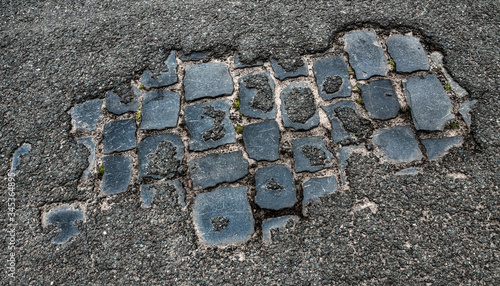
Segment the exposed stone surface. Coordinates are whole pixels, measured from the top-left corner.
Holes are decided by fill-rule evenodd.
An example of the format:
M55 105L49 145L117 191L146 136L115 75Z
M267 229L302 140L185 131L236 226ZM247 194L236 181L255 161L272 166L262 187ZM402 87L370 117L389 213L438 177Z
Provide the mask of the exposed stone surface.
M426 150L427 156L429 160L434 160L438 159L444 155L445 155L448 150L452 147L461 145L463 143L463 139L458 136L453 136L455 137L436 138L422 139L421 141L424 146Z
M90 152L88 160L88 166L85 170L82 175L82 180L85 181L87 180L90 172L93 168L94 167L95 153L96 145L92 137L86 137L84 138L76 138L77 142L84 144L89 150Z
M375 32L372 30L362 30L348 33L344 36L345 44L344 48L349 55L349 62L355 72L357 79L368 79L373 76L376 75L386 76L388 71L387 66L387 60L380 45L377 40Z
M471 122L471 116L470 112L474 104L477 103L477 100L473 100L471 101L467 101L461 104L459 110L458 110L464 120L469 128L470 128Z
M106 99L105 103L106 105L106 109L110 112L114 114L119 115L123 114L127 112L134 112L138 110L140 106L140 102L137 100L137 96L140 95L140 90L133 86L134 92L134 98L128 103L122 103L120 97L115 93L110 91L106 93Z
M332 57L316 60L313 65L314 76L315 76L319 94L324 100L330 100L334 98L347 97L351 96L351 85L349 81L349 75L346 63L342 57L338 56L336 57Z
M156 191L154 188L150 188L150 185L141 185L140 187L140 191L141 199L142 203L147 207L151 207Z
M351 155L354 151L362 149L362 147L360 146L345 146L347 147L342 147L337 149L337 155L340 174L341 184L344 185L347 183L346 178L346 173L347 161Z
M52 244L63 244L67 242L71 237L73 237L79 233L79 229L73 225L76 220L84 220L84 214L81 210L77 210L67 205L63 205L55 208L48 213L45 221L49 224L56 224L59 229L60 227L60 232L57 236L52 239Z
M107 154L114 152L126 151L132 149L136 147L136 123L135 119L128 119L124 120L111 121L105 124L103 132L104 140L103 138L104 146L104 153Z
M435 75L430 74L428 75L408 78L406 82L403 81L403 86L409 103L413 121L417 130L436 131L442 131L446 123L450 120L455 119L454 115L450 113L452 110L452 106L450 98L446 95L445 91L441 83Z
M194 159L189 162L189 168L194 187L200 187L204 189L206 188L215 186L220 183L227 182L233 182L247 175L249 165L247 160L242 157L242 151L237 151L235 152L210 154L202 158Z
M394 118L398 115L400 109L400 105L390 79L383 79L381 80L372 81L365 85L362 84L358 85L362 92L361 96L365 107L369 114L370 118L374 119L385 120L389 119Z
M184 88L186 101L191 101L207 97L212 98L227 95L231 95L234 89L232 78L229 72L226 64L213 62L214 63L207 63L189 66L186 66L184 82Z
M423 169L418 167L416 168L407 168L399 171L394 174L397 176L402 176L409 175L414 176L412 175L417 175L423 172Z
M182 52L180 52L179 57L182 61L186 62L191 61L196 61L203 60L207 58L207 54L203 52L193 52L189 54L185 54Z
M271 65L274 72L274 76L281 81L288 78L293 78L303 76L307 76L308 74L308 69L307 64L305 60L303 60L303 65L292 71L288 71L279 65L277 61L272 58L270 58Z
M184 174L185 168L182 164L184 153L184 146L178 134L170 133L164 133L147 137L141 141L138 145L139 173L139 177L144 177L148 176L157 179L163 178L165 177L170 179L178 176Z
M155 88L168 86L177 83L178 79L176 71L177 65L175 54L175 51L171 51L167 59L164 63L166 65L159 75L155 75L149 70L144 71L141 77L141 82L144 87L149 88Z
M274 119L276 115L277 110L274 97L274 83L269 74L269 71L259 73L252 73L240 78L239 83L240 87L239 94L240 103L239 108L243 115L255 118L268 119Z
M243 186L235 187L220 188L208 193L200 193L196 195L193 208L193 220L199 237L202 244L209 246L220 246L238 244L244 243L249 240L254 231L254 221L251 208L246 195L247 188Z
M19 172L19 170L17 170L18 165L19 167L20 159L21 155L24 155L30 152L31 150L31 144L27 143L23 143L14 153L12 160L10 171L10 173L18 174Z
M327 176L329 177L311 178L303 183L303 209L305 209L308 203L315 202L319 202L319 198L327 194L331 194L337 190L338 184L335 176Z
M236 54L234 57L234 68L236 69L252 67L261 66L263 65L263 61L257 61L251 64L245 64L241 62L238 55Z
M322 107L330 120L332 128L331 134L334 142L344 144L342 145L357 144L360 142L364 142L369 138L373 131L373 127L370 121L361 117L358 110L353 102L349 100L343 100L331 105L323 106Z
M390 162L399 163L415 161L422 159L423 156L419 148L418 143L409 125L398 126L388 129L381 129L374 132L373 139L373 143L378 146L383 157Z
M167 90L160 90L147 93L144 96L141 114L142 118L140 128L146 130L161 129L175 127L178 121L178 116L180 108L180 95L174 92Z
M177 195L179 203L182 207L186 207L185 200L186 195L185 190L182 185L178 180L173 180L171 181L164 181L148 185L141 185L140 189L141 193L141 199L143 203L146 207L150 207L152 205L155 194L161 194L168 190L171 193L175 192Z
M116 156L106 156L102 159L104 170L104 174L102 179L101 188L105 196L106 195L111 195L120 193L125 192L128 188L130 181L132 172L131 167L132 161L130 157Z
M319 117L315 100L311 88L307 82L293 82L281 91L281 108L284 126L287 127L291 127L297 130L308 130L319 125Z
M435 52L431 53L431 59L441 70L452 90L454 91L457 97L461 98L468 95L469 93L456 82L447 71L444 67L443 62L443 55L439 52Z
M294 223L298 222L300 218L298 216L292 215L286 215L288 216L284 216L266 219L263 221L262 226L263 243L266 244L271 244L272 242L272 235L271 231L274 230L284 230L286 227L289 221L291 221Z
M257 170L255 175L256 191L257 193L254 201L262 208L277 210L293 206L297 202L296 189L292 171L286 165L270 165Z
M386 41L387 48L389 53L391 57L394 61L396 65L396 72L410 73L416 71L423 70L427 71L430 67L426 52L417 38L407 35L391 35Z
M275 161L280 158L279 154L280 134L279 128L277 122L273 120L260 122L244 126L243 131L243 140L246 152L247 152L249 157L256 160Z
M82 103L83 104L78 104L71 108L70 112L72 117L74 129L78 132L87 132L95 130L98 121L102 119L101 108L103 100L99 99L95 99Z
M325 168L328 168L332 166L332 153L326 148L326 144L323 137L319 136L312 137L303 137L293 140L292 143L293 154L294 158L295 172L302 172L304 171L315 172Z

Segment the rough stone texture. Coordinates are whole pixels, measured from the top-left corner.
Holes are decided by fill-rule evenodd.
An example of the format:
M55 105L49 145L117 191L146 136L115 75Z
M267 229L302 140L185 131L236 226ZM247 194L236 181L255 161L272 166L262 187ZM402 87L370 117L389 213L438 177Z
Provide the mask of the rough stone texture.
M77 132L87 132L95 130L98 121L102 119L101 108L103 100L99 99L95 99L82 103L83 104L78 104L71 108L70 112L72 117L73 126Z
M220 183L227 182L234 182L247 175L249 165L247 160L242 157L242 151L235 151L237 152L210 154L201 158L191 160L189 163L190 172L194 187L200 187L204 189L209 187L213 187Z
M323 137L319 136L315 136L313 137L303 137L293 140L292 141L292 147L294 159L295 172L302 172L304 171L315 172L332 166L332 154L327 148Z
M281 109L283 121L285 127L291 127L297 130L308 130L319 125L319 117L315 100L311 89L307 82L293 82L281 91Z
M237 69L252 67L261 66L263 65L263 61L260 60L255 62L251 64L245 64L241 62L238 55L236 54L234 57L234 68Z
M298 67L294 70L287 70L282 67L277 61L272 58L270 58L271 65L274 72L274 76L281 81L288 78L294 78L302 76L307 76L308 74L308 69L307 64L305 60L302 60L303 64L302 66Z
M406 82L403 81L403 85L410 108L414 124L417 130L436 131L442 131L446 123L450 120L455 119L454 115L450 113L452 110L452 106L450 98L446 95L445 91L441 83L435 75L428 75L408 78Z
M395 173L395 175L400 176L412 176L420 174L423 172L423 169L418 167L416 168L407 168L399 171Z
M381 129L374 132L373 138L373 142L380 150L382 157L390 162L398 163L409 162L419 160L423 157L414 134L409 125L404 126L398 126L388 129Z
M135 119L128 119L124 120L111 121L105 124L103 132L104 140L103 138L104 146L104 153L107 154L114 152L126 151L132 149L136 147L136 123Z
M118 156L106 156L102 159L104 170L104 174L102 179L101 188L105 196L106 195L111 195L121 193L127 191L130 181L132 172L131 167L132 159L128 157Z
M388 71L387 66L387 60L380 45L377 40L375 32L372 30L361 30L347 33L344 37L345 43L344 49L346 50L349 55L349 62L355 72L357 79L368 79L373 76L376 75L386 76Z
M279 151L280 137L280 131L277 122L273 120L260 122L244 126L242 135L245 149L249 157L256 160L275 161L280 158Z
M190 105L185 108L185 119L191 137L189 145L190 150L197 151L201 151L236 142L236 133L232 123L229 118L229 111L231 104L229 100L219 100L200 104Z
M293 215L288 215L286 216L277 217L273 218L265 219L262 224L262 237L263 243L268 245L273 243L272 242L272 235L271 231L274 230L282 230L286 229L286 227L289 221L291 221L295 224L301 219L297 216Z
M448 150L452 147L461 145L463 143L463 139L458 136L453 136L455 137L436 138L422 139L421 141L424 146L426 150L427 156L429 160L436 160L445 155Z
M174 180L170 181L164 181L148 185L141 185L140 189L141 195L141 200L143 204L147 207L151 207L154 198L157 193L162 193L166 190L171 189L169 190L174 190L177 194L178 201L180 206L184 207L186 206L185 199L186 193L185 195L185 190L182 185L178 180ZM164 206L160 206L161 208Z
M82 179L83 181L87 181L88 177L94 166L95 154L96 145L92 137L87 137L83 138L76 138L77 142L84 144L89 150L90 152L88 159L88 166L85 170L82 175Z
M261 208L277 210L285 208L292 207L297 201L296 189L292 171L285 165L270 165L257 170L255 174L256 193L255 201Z
M161 67L164 69L160 71L159 75L155 74L148 70L144 71L141 77L141 83L144 87L148 88L152 88L165 87L177 83L178 79L176 71L177 63L175 55L175 51L171 51L167 59L164 63L167 67Z
M319 202L319 198L326 195L334 193L337 190L338 184L335 176L329 176L325 177L315 178L310 178L302 184L303 188L303 210L305 210L308 204L314 202Z
M240 78L239 81L239 95L240 103L239 107L240 111L243 115L255 118L268 119L274 119L277 111L274 94L274 82L270 76L269 71L259 73L252 73Z
M193 221L201 243L208 246L220 246L241 244L249 240L254 231L254 221L251 208L246 195L247 188L243 186L238 187L230 187L217 189L208 193L200 193L196 195L193 208Z
M313 65L314 76L315 76L319 94L323 100L330 100L334 98L348 97L351 96L351 85L349 81L349 75L346 63L342 57L338 56L336 57L332 57L316 60Z
M20 163L20 159L21 155L24 155L30 152L31 150L31 144L27 143L22 143L24 144L20 147L14 152L11 164L10 173L18 174L20 172L17 169Z
M344 185L347 183L346 170L348 162L349 157L357 150L364 149L360 146L349 146L345 147L342 147L337 149L337 155L340 174L341 184Z
M361 96L365 107L369 114L370 118L374 119L385 120L389 119L394 118L398 115L400 109L400 105L397 97L391 82L391 80L387 79L372 81L365 85L362 84L358 85L362 92Z
M73 225L76 220L84 220L84 213L80 210L73 209L72 207L65 205L54 208L47 215L46 222L49 224L56 224L60 231L58 235L52 239L52 244L63 244L67 242L71 237L73 237L79 233L79 229Z
M473 100L471 101L467 101L461 104L459 110L458 110L464 120L469 128L470 128L471 122L472 122L471 115L472 106L477 103L477 100Z
M457 97L461 98L467 96L469 93L463 88L455 81L444 67L443 62L443 55L439 52L433 52L430 57L433 62L441 69L441 71L445 77L447 82L455 93Z
M150 186L148 185L141 185L140 188L140 192L141 200L144 206L149 207L151 207L156 191L154 188L150 188Z
M163 178L165 176L173 178L183 173L181 164L184 156L184 146L178 134L170 133L166 133L164 134L155 135L147 137L141 141L138 145L139 173L139 177L144 177L148 176L157 179ZM167 155L171 153L171 151L175 149L175 157L171 157L162 159L161 154ZM149 159L154 159L156 162L153 168L149 167L150 164ZM163 148L158 148L162 142L167 142L172 145L163 144ZM152 174L151 171L153 171L157 174Z
M370 121L361 117L359 112L354 103L349 100L343 100L331 105L323 106L322 107L330 120L332 128L331 133L334 143L340 143L344 145L355 144L367 141L373 131L373 127Z
M137 90L137 92L134 92L134 97L131 102L127 103L122 103L120 98L116 93L112 92L111 91L106 93L106 99L105 101L106 109L110 112L114 114L119 115L123 114L127 112L134 112L138 110L140 106L140 102L137 99L138 93L140 96L140 91L135 87L133 87L134 91Z
M189 66L187 66L185 70L184 87L186 101L191 101L207 97L212 98L227 95L231 95L234 89L233 82L230 74L229 73L227 65L223 63L211 62L213 63L207 63Z
M206 53L202 52L193 52L188 54L184 54L184 52L181 52L179 56L180 59L185 62L191 61L195 61L204 60L209 56Z
M142 118L140 128L144 130L163 129L177 126L178 116L180 108L180 95L174 92L166 90L160 90L147 93L144 96L141 114Z
M426 52L417 38L407 35L391 35L386 41L387 48L389 53L391 57L394 61L396 65L396 72L409 73L416 71L423 70L427 71L430 67Z

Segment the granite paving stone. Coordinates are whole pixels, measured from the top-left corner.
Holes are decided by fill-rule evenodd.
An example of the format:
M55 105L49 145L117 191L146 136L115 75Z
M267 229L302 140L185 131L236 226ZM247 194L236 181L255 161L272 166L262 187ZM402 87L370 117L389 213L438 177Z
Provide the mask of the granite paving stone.
M305 208L308 203L313 202L319 202L319 198L325 195L332 194L337 190L338 184L335 176L326 176L328 177L310 178L303 183L303 208Z
M374 132L373 139L373 143L379 148L382 155L385 159L391 162L398 163L410 162L420 160L423 156L419 148L418 143L412 130L408 124L404 126L397 126L387 129L381 129Z
M177 64L175 53L175 51L171 51L167 59L164 63L166 67L161 71L159 75L155 75L149 70L144 71L141 77L141 83L144 87L149 88L156 88L169 86L178 82L178 77L176 72Z
M234 57L234 68L237 69L252 67L261 66L263 65L263 61L257 61L254 63L250 64L246 64L242 63L239 59L239 56L236 54Z
M131 168L132 160L130 157L118 156L104 156L102 160L103 164L104 170L101 186L104 195L111 195L120 193L125 192L128 188L130 181L132 172Z
M163 133L165 134L154 135L147 137L141 141L138 145L139 173L139 177L149 177L157 179L166 178L171 179L183 174L185 171L182 164L184 153L184 146L179 135L172 133Z
M213 98L226 95L232 95L234 88L233 81L226 64L214 62L213 63L209 63L187 66L185 71L184 88L186 101L191 101L203 98Z
M477 100L473 100L471 101L466 101L461 104L460 105L459 110L458 110L464 120L469 128L470 128L471 122L471 116L470 112L474 104L477 103Z
M83 104L78 104L71 108L70 112L72 117L73 125L77 132L89 132L95 130L97 125L97 122L102 119L102 113L101 109L103 100L99 99L95 99L82 103Z
M17 174L20 172L17 169L20 163L20 157L23 155L28 154L31 150L32 147L31 144L27 143L23 143L19 148L17 148L13 155L10 171L10 173Z
M358 80L363 79L368 79L374 75L386 76L388 71L387 66L388 62L383 52L382 48L378 42L376 37L376 33L372 30L362 30L348 33L344 36L345 44L344 48L349 56L349 62L355 72L356 77Z
M193 219L195 227L202 244L209 246L219 246L239 244L243 243L249 240L254 231L254 220L252 212L247 196L247 187L241 186L237 187L232 187L220 188L210 192L197 194L194 201L193 212Z
M452 106L450 98L446 95L445 91L441 83L435 75L429 73L429 75L413 77L408 78L406 82L403 81L403 85L410 108L414 124L417 130L434 131L442 131L447 122L455 118L453 114L449 113L452 111Z
M275 89L274 82L270 76L269 71L259 73L252 73L240 78L239 81L239 95L240 103L239 108L241 113L246 116L263 119L275 119L277 111L274 94Z
M235 151L237 152L225 153L220 153L210 154L204 157L194 159L189 162L189 168L194 187L200 187L204 189L209 187L213 187L220 183L237 181L247 175L249 165L247 160L243 158L242 151Z
M281 91L281 109L284 127L291 127L296 130L308 130L319 125L319 118L316 101L309 85L307 82L293 82Z
M298 222L300 218L298 216L292 215L286 215L288 216L284 216L266 219L263 221L262 226L263 243L268 245L272 243L272 235L271 231L274 230L284 230L286 227L289 221L291 221L294 223Z
M219 100L216 101L192 105L185 108L185 119L190 135L189 149L195 151L201 151L236 142L236 133L229 117L229 111L232 103L228 100Z
M118 152L123 151L130 150L136 147L136 123L135 119L127 119L125 120L118 120L109 122L104 125L103 135L104 137L103 141L104 143L104 153L107 154L114 152Z
M362 84L358 85L362 92L361 96L365 107L371 119L385 120L395 118L398 114L400 109L400 105L390 79L382 79L380 80L372 81L364 85Z
M299 67L294 71L288 71L279 65L277 61L272 58L270 58L271 65L274 72L274 76L281 81L288 78L293 78L303 76L308 76L308 69L307 64L305 60L303 60L303 65Z
M403 73L409 73L421 70L425 71L429 70L430 65L425 51L418 39L412 36L406 35L391 35L386 41L387 48L389 53L391 57L394 61L396 65L396 71Z
M453 136L455 137L436 138L422 139L421 141L424 146L426 150L427 156L429 160L436 160L445 155L448 150L452 147L462 145L463 141L462 137L458 136Z
M142 118L140 128L144 130L149 130L169 128L177 126L178 118L180 107L180 94L167 90L160 90L147 93L144 96L141 114Z
M110 112L114 114L119 115L123 114L127 112L134 112L138 110L140 106L140 102L137 99L137 94L138 93L134 92L135 96L130 103L122 103L119 96L115 93L110 91L106 93L106 99L105 103L106 105L106 109ZM132 88L136 90L137 90L140 95L140 90L135 87Z
M83 138L76 138L76 141L83 144L88 148L90 152L88 160L88 166L83 173L82 176L83 181L87 181L89 174L93 168L94 164L95 156L96 145L92 137L87 137Z
M313 70L317 85L319 94L323 100L330 100L334 98L351 97L351 85L349 81L349 75L346 63L342 57L338 56L336 57L332 57L316 60L313 65Z
M332 154L326 147L325 139L321 136L314 136L312 137L303 137L293 140L292 141L292 146L295 170L295 172L302 172L304 171L315 172L332 166Z
M260 122L244 126L242 135L244 144L245 150L250 158L260 161L275 161L280 158L279 151L280 137L281 137L279 128L277 122L273 120Z
M439 52L432 52L430 56L432 61L441 69L441 71L446 79L447 82L455 93L457 97L461 98L467 96L469 93L456 82L447 71L444 67L443 62L443 55Z
M297 198L295 184L292 171L285 165L271 165L258 169L255 174L256 192L255 202L262 208L276 210L291 207L297 202Z
M76 236L79 232L78 227L74 226L74 222L78 220L84 220L84 213L80 210L74 209L67 205L63 205L55 208L48 213L46 219L48 224L55 224L60 229L60 233L50 241L54 244L63 244L67 242L70 238Z

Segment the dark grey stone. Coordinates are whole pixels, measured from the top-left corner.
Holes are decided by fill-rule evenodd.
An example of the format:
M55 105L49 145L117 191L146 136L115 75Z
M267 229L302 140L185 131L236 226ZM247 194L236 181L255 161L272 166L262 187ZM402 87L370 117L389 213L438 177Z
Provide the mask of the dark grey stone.
M423 172L423 169L419 167L415 167L417 168L407 168L399 171L394 174L397 176L411 176L418 175L418 174Z
M342 147L337 149L337 155L340 174L341 184L344 185L346 184L346 173L347 161L351 155L355 151L363 148L360 146L345 146L347 147Z
M296 189L292 171L286 165L271 165L258 169L255 174L256 192L255 202L262 208L276 210L291 207L297 202Z
M418 39L412 36L406 35L394 35L389 37L386 41L387 48L389 53L391 57L394 61L396 65L396 72L410 73L415 71L424 70L426 71L429 70L429 62L425 51Z
M104 140L103 138L104 146L104 153L107 154L114 152L126 151L132 149L136 147L136 123L135 119L128 119L124 120L111 121L105 124L103 132Z
M293 215L288 215L286 216L277 217L273 218L265 219L262 224L262 229L263 243L266 244L271 244L272 242L272 237L271 230L281 230L285 229L286 226L289 221L291 221L295 223L299 221L300 217Z
M222 145L234 143L236 142L236 133L229 117L229 111L231 104L229 100L219 100L200 104L190 105L185 108L185 119L191 137L189 145L189 150L200 151L217 147Z
M334 98L348 97L351 96L351 85L349 81L349 75L346 63L342 57L338 56L336 57L332 57L316 60L313 65L313 69L319 93L319 94L323 100L330 100Z
M212 98L227 95L231 95L234 89L233 81L226 64L214 62L212 63L208 63L189 66L186 67L184 82L184 88L186 101L191 101L207 97Z
M383 157L390 162L398 163L409 162L419 160L423 157L418 145L418 143L412 130L408 124L404 126L398 126L388 129L381 129L374 132L373 143L378 146Z
M178 79L176 72L177 64L175 55L175 51L171 51L167 59L164 63L165 63L166 67L165 71L161 71L159 75L155 75L149 70L144 71L141 77L141 82L144 87L148 88L152 88L165 87L177 83Z
M427 156L429 160L436 160L445 155L448 150L452 147L462 145L463 141L462 137L458 136L453 136L455 137L436 138L422 139L421 141L424 146L426 150Z
M23 145L17 149L16 150L13 155L11 166L10 173L18 174L19 172L17 169L18 165L19 167L20 160L20 156L29 153L31 150L31 145L28 143L23 143Z
M139 173L139 177L144 177L148 176L157 179L166 177L170 179L180 175L183 173L181 167L184 154L184 146L178 134L170 133L166 133L157 135L150 136L142 140L138 145ZM156 161L150 163L150 159ZM164 143L162 148L160 143ZM171 154L173 150L175 154Z
M386 76L388 71L387 66L388 63L381 47L377 40L375 32L372 30L362 30L348 33L344 36L345 44L344 48L349 55L349 62L355 72L357 79L368 79L373 76L376 75Z
M102 119L101 109L103 100L99 99L95 99L82 103L83 104L78 104L71 108L70 112L72 117L74 127L76 131L81 132L87 132L95 130L98 121Z
M304 171L315 172L332 166L332 153L326 148L326 144L323 137L319 136L315 136L313 137L303 137L293 140L292 139L292 144L293 154L294 158L295 172L302 172Z
M249 157L256 160L275 161L279 159L280 130L276 121L272 120L269 121L265 121L244 126L242 135L246 152L247 152Z
M347 100L343 100L331 105L321 106L326 113L330 120L332 128L331 134L334 142L344 144L342 145L357 144L361 142L366 142L371 135L373 130L373 126L369 120L362 118L353 101Z
M84 172L83 171L82 177L83 181L86 181L91 170L93 169L95 157L95 153L96 145L92 137L86 137L84 138L76 138L76 141L83 144L89 149L90 153L88 160L88 166Z
M311 88L307 82L293 82L281 91L281 108L284 126L293 128L296 130L308 130L319 125L319 117L315 100Z
M150 185L141 185L140 187L140 191L141 199L142 203L147 207L151 207L154 197L156 193L156 189L152 188L150 188Z
M237 151L235 152L210 154L202 158L194 159L189 162L189 168L194 187L200 187L204 189L206 188L215 186L220 183L227 182L233 182L242 178L248 174L248 169L249 165L247 160L242 157L242 151Z
M459 112L469 128L470 128L471 122L471 116L470 112L474 104L477 103L477 100L471 100L473 101L468 101L464 102L460 105Z
M327 177L315 178L311 178L303 183L303 208L305 208L308 203L313 202L319 202L319 198L325 195L332 194L337 190L338 184L335 176L329 176Z
M259 73L252 73L240 78L239 81L239 96L240 102L239 109L243 115L255 118L268 119L274 119L277 112L274 93L275 89L274 82L270 76L269 71Z
M167 188L174 188L177 194L179 203L182 207L186 207L185 200L186 192L179 180L173 180L171 181L164 181L148 185L141 185L140 189L141 193L141 200L145 206L150 207L156 194L162 195L164 190Z
M469 93L456 82L447 71L444 67L443 62L443 58L444 56L439 52L436 51L431 53L431 60L439 67L447 82L455 93L456 96L460 98L467 96Z
M442 131L446 123L450 120L455 119L454 115L450 113L452 110L452 106L450 98L446 95L445 91L441 83L435 75L429 73L429 75L413 77L408 78L406 82L403 81L403 84L412 115L413 121L417 130L436 131Z
M132 160L128 157L118 156L104 156L102 160L104 169L104 174L102 179L101 188L105 196L106 195L111 195L120 193L125 192L128 188L130 181L132 172L131 167Z
M147 93L144 96L141 114L142 118L140 128L144 130L162 129L167 128L175 127L177 124L180 107L180 95L174 92L167 90L160 90Z
M56 224L61 231L57 236L52 239L52 244L63 244L67 242L71 237L73 237L79 233L79 229L73 225L76 220L84 220L84 214L81 210L77 210L65 205L65 206L56 207L47 214L47 224Z
M140 106L140 102L137 99L137 94L140 94L140 90L133 86L135 98L129 103L126 104L121 102L120 97L115 93L111 92L111 91L106 93L106 99L105 103L106 105L106 109L110 112L114 114L119 115L123 114L127 112L134 112L138 110Z
M382 79L380 80L372 81L365 85L360 84L359 86L363 94L361 94L364 105L368 112L370 118L374 119L385 120L389 119L394 118L398 115L400 109L400 105L390 79Z
M236 54L234 57L234 68L236 69L252 67L261 66L263 65L263 61L257 61L251 64L244 64L239 60L239 56Z
M274 76L281 81L288 78L293 78L301 76L308 76L308 69L307 64L305 60L303 60L303 65L295 70L296 71L287 71L277 63L277 61L272 58L270 58L271 65L274 72Z
M239 244L243 243L249 240L254 231L254 221L251 208L246 195L247 188L243 186L235 187L220 188L210 192L197 194L194 201L193 212L193 221L202 244L209 246L219 246Z
M203 52L193 52L189 54L185 55L182 51L179 56L180 59L185 62L190 61L197 61L205 59L207 56L207 54Z

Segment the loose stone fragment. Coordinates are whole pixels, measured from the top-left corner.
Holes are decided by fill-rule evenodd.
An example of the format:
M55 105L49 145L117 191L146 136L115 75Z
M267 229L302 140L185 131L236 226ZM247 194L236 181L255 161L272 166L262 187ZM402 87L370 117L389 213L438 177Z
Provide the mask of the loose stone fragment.
M432 53L431 54L431 59L441 70L441 71L445 77L451 88L455 93L457 97L461 98L468 95L468 92L463 88L455 81L454 80L444 67L443 64L442 59L443 61L443 55L439 52L434 52Z
M135 135L136 129L136 123L134 119L129 119L125 120L112 121L105 124L103 132L104 140L104 153L107 154L114 152L126 151L132 149L136 147L136 139Z
M363 30L348 33L344 36L345 44L344 48L349 55L349 62L355 72L357 79L368 79L375 75L387 76L387 60L380 45L377 40L375 32L372 30Z
M199 151L205 150L217 147L222 145L234 143L236 142L236 133L232 124L229 118L229 111L231 104L229 100L221 100L193 105L185 107L185 117L187 126L191 137L189 145L190 150Z
M424 70L426 71L429 70L429 62L426 53L418 39L412 36L404 35L394 35L389 37L386 41L387 48L389 53L391 57L394 61L396 65L396 72L410 73L415 71Z
M423 157L414 134L409 125L398 126L388 129L382 129L375 131L373 138L373 143L379 148L382 155L385 159L391 162L398 163L409 162L419 160Z
M146 130L161 129L173 127L177 126L178 116L180 108L180 95L174 92L166 90L160 90L147 93L144 95L143 104L141 115L142 116L141 129Z
M333 57L317 60L314 62L313 69L319 93L323 100L330 100L334 98L347 97L351 96L351 85L349 81L349 76L347 66L343 58L339 56L337 57Z
M101 99L94 99L81 104L78 104L71 108L70 112L72 116L73 124L75 131L80 132L87 132L95 130L98 121L102 119L101 111L102 101Z
M398 176L409 175L414 176L412 175L417 175L423 172L423 169L418 167L416 168L409 168L401 170L394 174Z
M256 160L275 161L279 159L279 153L280 133L277 121L271 120L248 125L243 127L243 138L245 149L249 157Z
M74 209L69 206L66 205L57 207L49 212L46 217L46 224L56 224L61 231L57 236L52 239L52 244L63 244L67 242L71 237L73 237L79 233L79 229L73 225L76 220L84 220L84 215L82 211Z
M209 63L187 66L185 75L184 84L186 102L208 97L212 98L227 95L231 95L234 89L232 79L229 73L227 65L223 63Z
M243 186L235 187L220 188L208 193L201 193L197 194L194 202L193 213L193 220L198 234L202 244L209 246L220 246L240 244L249 240L254 231L254 221L251 208L246 195L247 188Z
M348 100L343 100L331 105L321 107L323 108L330 120L332 128L332 138L335 143L340 143L344 145L355 144L359 144L360 142L364 142L372 135L373 127L370 121L361 117L358 110L353 102Z
M139 89L136 86L132 87L134 91L134 98L128 103L122 103L120 97L115 93L111 92L111 91L106 93L106 109L110 112L114 114L119 115L123 114L127 112L134 112L138 110L140 106L140 104L138 100L137 101L137 96L141 93Z
M340 173L341 184L345 185L347 181L346 180L346 173L347 161L351 154L358 150L362 149L362 147L360 146L349 146L345 147L342 147L337 149L337 155Z
M83 144L89 149L90 153L88 160L88 166L87 168L82 175L83 181L86 181L90 172L93 168L94 164L95 154L96 145L92 138L93 137L86 137L84 138L76 138L76 141Z
M143 203L146 207L150 207L156 194L162 195L164 191L174 191L177 195L179 203L182 207L186 207L185 200L185 190L182 185L178 180L174 180L170 181L165 181L149 185L141 185L141 199Z
M207 54L202 52L193 52L189 54L185 55L182 51L179 56L180 59L185 62L190 61L197 61L205 59L207 56Z
M477 104L477 100L472 100L474 101L467 101L461 104L459 110L458 110L464 120L469 128L470 128L471 122L471 116L470 112L472 107L476 102Z
M336 178L333 176L329 176L327 177L315 178L311 178L307 180L307 181L303 183L303 196L304 194L303 203L303 209L305 209L306 205L311 202L319 202L319 198L325 195L334 193L336 191L338 186Z
M156 191L154 188L150 188L150 185L141 185L140 190L141 199L143 204L147 207L151 207Z
M239 108L243 115L255 118L268 119L274 119L277 111L274 96L274 83L271 78L268 71L260 73L251 73L239 79L239 83L240 87L239 94L240 103Z
M414 124L417 130L436 131L442 131L446 123L450 120L455 119L454 115L450 113L452 110L452 106L450 98L446 95L445 91L441 83L435 75L428 75L408 78L406 82L403 81L403 84L409 104Z
M459 136L453 136L455 137L438 138L422 139L421 141L424 146L426 150L428 159L430 160L434 160L438 159L444 155L445 155L448 150L452 147L461 145L463 143L463 139Z
M255 174L256 190L257 194L255 200L258 205L262 208L277 210L284 208L291 207L297 202L295 184L292 171L286 165L273 165L258 169Z
M323 137L319 136L313 137L303 137L296 139L292 141L293 157L294 155L295 172L302 172L304 171L315 172L325 168L328 168L332 166L332 154L327 148Z
M319 117L314 96L307 82L293 82L284 89L281 93L281 108L283 119L284 127L291 127L297 130L308 130L319 125Z
M128 157L118 156L104 156L103 159L104 174L102 179L101 188L105 196L125 192L128 188L131 177L131 164L132 160Z
M365 85L358 85L362 92L361 96L365 107L369 114L370 118L374 119L385 120L393 118L397 116L400 109L400 105L393 87L391 81L387 79L383 79L370 82Z
M194 187L200 187L204 189L206 188L215 186L220 183L227 182L234 182L247 175L249 165L247 160L242 157L242 150L230 153L222 153L210 154L204 157L193 160L189 162L189 168Z
M177 63L175 56L175 51L171 51L167 59L164 63L165 63L166 67L158 76L154 75L151 71L147 70L142 74L141 78L141 82L144 87L149 88L155 88L168 86L173 84L177 82L178 78L176 72Z
M18 174L19 172L19 170L17 170L18 165L19 167L20 157L22 155L24 155L30 152L31 150L31 145L28 143L23 143L23 145L17 149L16 150L13 155L12 164L11 163L10 173Z
M242 63L239 59L239 56L236 54L234 57L234 68L236 69L252 67L261 66L263 65L263 62L261 61L260 60L254 63L250 64L246 64Z
M288 222L291 221L295 223L299 221L299 217L294 215L287 215L289 216L284 216L273 218L265 219L262 224L263 239L263 243L266 244L271 244L272 242L272 237L271 230L283 230L285 229Z
M277 63L277 61L270 57L270 61L274 72L274 76L281 81L287 78L293 78L301 76L308 76L308 71L307 64L305 60L303 60L303 65L295 70L296 71L287 71Z
M170 133L156 135L150 136L142 140L138 145L139 173L139 177L151 177L157 179L165 178L170 179L183 175L187 169L182 163L184 152L184 147L179 135Z

